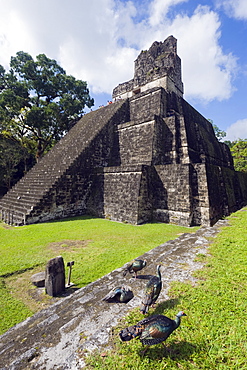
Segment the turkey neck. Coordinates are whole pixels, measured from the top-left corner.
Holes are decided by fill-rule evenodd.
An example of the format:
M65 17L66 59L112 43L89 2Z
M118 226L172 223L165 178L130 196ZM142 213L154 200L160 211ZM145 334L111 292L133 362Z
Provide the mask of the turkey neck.
M159 265L157 268L157 276L159 279L160 280L161 280L161 276L160 267Z
M175 329L178 328L181 322L181 318L178 316L177 315L174 321L175 323Z

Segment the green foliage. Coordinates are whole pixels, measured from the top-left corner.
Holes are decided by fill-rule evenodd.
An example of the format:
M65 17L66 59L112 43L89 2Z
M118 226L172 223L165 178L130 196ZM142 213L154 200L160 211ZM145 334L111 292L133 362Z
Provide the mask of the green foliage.
M215 124L213 124L213 120L209 119L207 120L212 124L215 134L216 138L220 141L221 140L226 136L226 132L222 130Z
M234 142L233 142L229 140L225 140L224 143L225 144L230 148L234 145Z
M247 139L241 140L243 139L239 139L239 140L234 142L232 147L230 148L232 156L233 156L234 163L234 167L236 171L247 172Z
M12 187L23 175L30 167L32 163L32 159L28 153L25 147L21 146L17 141L14 141L8 138L2 137L0 134L0 187L5 188L6 191Z
M246 225L247 221L247 209L243 209L229 217L230 226L224 227L211 246L207 256L198 256L206 262L204 268L196 273L198 280L197 284L187 283L174 283L169 293L171 299L160 303L155 310L151 310L150 314L164 314L172 318L181 309L185 311L188 316L182 320L181 326L166 340L166 349L164 350L161 345L150 347L143 358L141 354L142 346L139 340L133 340L127 343L121 342L118 336L119 331L124 327L134 324L141 319L138 310L133 310L117 328L115 328L113 338L114 350L103 353L95 353L87 359L87 369L128 369L147 370L152 369L161 370L165 369L174 370L181 369L188 370L192 369L209 370L213 369L228 370L246 370L246 356L247 344L246 321L247 303L246 299L247 291L247 251L246 247L247 235Z
M0 68L0 131L1 133L18 141L25 147L24 143L29 142L29 149L35 145L36 158L38 158L66 133L73 124L83 115L85 106L91 107L94 101L90 97L86 82L80 80L76 80L73 76L68 76L61 66L59 66L55 60L50 59L44 54L38 55L36 61L27 53L21 51L16 54L16 57L11 57L10 70L8 74L1 65Z
M95 219L87 217L79 217L68 220L18 227L4 227L4 223L0 223L0 252L1 256L0 267L0 276L3 280L3 284L0 288L0 306L4 313L4 319L0 328L0 333L30 315L37 308L22 310L23 302L16 306L16 310L11 309L16 303L16 297L19 293L15 281L11 286L14 297L5 286L9 286L11 279L24 279L25 274L44 270L48 260L59 255L63 256L65 263L74 260L75 264L73 268L72 278L77 287L82 287L106 274L164 242L175 238L180 232L192 232L196 228L188 228L172 225L160 224L148 224L137 226L100 219ZM32 288L29 279L24 281L26 292ZM20 299L24 297L26 293L23 289Z
M239 139L236 141L232 142L228 140L223 142L230 148L231 154L232 154L234 163L234 167L236 171L247 172L247 139L241 140L243 139ZM219 141L223 139L226 135L226 131L220 130L218 126L214 124L213 125L213 120L209 119L207 120L212 124L215 134L215 135Z
M0 293L1 291L0 300L1 304L0 317L0 333L2 333L11 327L22 321L32 314L32 311L27 308L24 303L14 298L8 288L6 287L4 279L0 278Z

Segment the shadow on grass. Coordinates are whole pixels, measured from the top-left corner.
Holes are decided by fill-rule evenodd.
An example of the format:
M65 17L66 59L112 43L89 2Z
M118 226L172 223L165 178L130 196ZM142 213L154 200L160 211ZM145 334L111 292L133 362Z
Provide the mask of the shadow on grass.
M97 217L88 215L79 215L77 216L72 217L68 217L60 218L56 219L43 222L43 223L47 223L51 224L51 223L68 222L82 220L88 220L100 218L101 217Z
M0 277L5 278L11 277L11 276L15 275L19 275L25 273L27 271L33 270L36 267L44 265L42 264L44 263L40 263L33 265L33 266L18 270L4 274L0 275Z
M161 344L148 348L146 352L143 357L142 351L139 352L139 356L142 358L147 357L151 360L160 360L163 358L169 358L172 360L177 360L175 361L184 360L188 360L191 356L193 353L197 351L197 346L194 344L190 342L185 341L181 341L179 342L170 342L169 345L164 345L167 347L166 348ZM145 349L145 346L143 346L143 349Z
M197 346L192 343L184 341L179 342L170 342L167 346L164 341L165 349L162 344L152 346L148 349L144 356L149 358L153 360L160 360L163 358L170 358L173 360L184 360L189 359L192 354L197 350ZM164 315L166 311L175 308L180 302L180 298L175 298L173 299L169 299L158 304L153 312L150 316L155 315ZM140 357L143 357L143 353L142 353L145 348L143 345L143 350L139 352ZM169 317L173 320L175 318Z
M155 308L152 314L152 315L163 314L164 316L164 311L175 308L180 302L179 298L175 298L173 299L169 299L165 301L159 302L161 303L156 304Z

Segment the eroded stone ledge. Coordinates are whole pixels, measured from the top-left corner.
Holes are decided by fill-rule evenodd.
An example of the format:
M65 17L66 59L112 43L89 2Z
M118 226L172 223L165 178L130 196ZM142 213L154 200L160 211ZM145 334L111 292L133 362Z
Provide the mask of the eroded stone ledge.
M78 290L74 294L64 298L51 306L39 312L12 328L0 337L0 370L39 369L45 370L64 369L80 370L86 365L82 359L77 352L91 351L109 348L109 340L112 328L117 325L118 321L127 314L130 309L140 306L143 289L147 280L141 279L134 280L129 274L124 279L123 274L126 264L99 279ZM203 226L196 233L184 233L176 239L160 245L141 256L147 260L147 264L141 275L155 274L157 264L161 264L163 287L158 303L169 299L168 293L170 282L175 281L197 281L192 275L194 271L202 267L201 263L195 261L195 256L199 253L207 253L209 242L219 231L221 226L227 226L227 221L219 221L212 227ZM101 300L113 287L124 283L131 286L134 293L134 298L126 304L110 304Z

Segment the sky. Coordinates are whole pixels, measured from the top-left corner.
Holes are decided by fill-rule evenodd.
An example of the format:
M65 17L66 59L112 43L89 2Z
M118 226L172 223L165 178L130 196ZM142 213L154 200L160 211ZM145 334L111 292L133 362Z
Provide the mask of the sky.
M247 139L247 0L129 0L0 0L0 64L8 71L11 56L15 56L18 51L24 51L35 57L43 52L48 57L55 60L65 69L66 73L87 82L91 96L95 102L93 109L97 109L100 105L106 105L111 96L114 87L133 78L134 70L134 61L142 50L148 50L154 41L163 41L172 34L177 40L177 51L182 61L182 78L184 85L184 99L200 112L204 117L213 121L219 128L227 133L225 140Z

